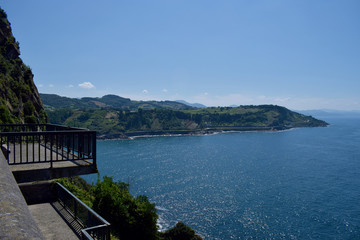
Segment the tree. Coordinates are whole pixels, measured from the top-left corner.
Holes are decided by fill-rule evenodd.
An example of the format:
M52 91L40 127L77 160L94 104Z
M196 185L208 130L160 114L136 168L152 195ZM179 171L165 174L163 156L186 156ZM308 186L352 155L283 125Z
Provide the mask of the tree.
M34 111L35 113L35 108L32 102L30 100L28 101L24 104L24 114L25 116L29 116L33 115Z
M201 240L202 238L200 236L196 235L194 230L183 223L182 222L178 222L175 227L172 228L163 233L163 239L166 240Z
M128 184L113 181L112 177L108 177L104 176L103 181L98 180L96 184L95 183L94 196L93 209L110 222L111 221L113 233L123 240L132 239L158 239L157 222L157 217L155 205L150 203L146 196L139 196L135 198L132 197L128 190Z
M6 124L13 123L13 122L11 118L10 112L6 106L7 105L0 105L0 124Z

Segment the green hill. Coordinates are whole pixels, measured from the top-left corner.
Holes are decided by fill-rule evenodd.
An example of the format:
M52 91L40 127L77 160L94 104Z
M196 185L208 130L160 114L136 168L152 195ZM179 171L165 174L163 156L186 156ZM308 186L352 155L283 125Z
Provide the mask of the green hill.
M174 101L135 101L115 95L106 95L100 98L96 98L86 97L80 99L74 98L70 98L61 96L54 94L47 94L41 93L40 95L42 99L46 109L51 110L62 108L66 107L72 109L91 109L112 108L126 110L137 110L138 108L147 109L166 109L183 110L194 109L194 107L189 106L185 104Z
M208 133L222 131L270 131L283 130L298 127L311 127L328 126L326 122L291 111L283 107L271 105L263 105L259 106L218 107L184 110L160 109L157 108L148 110L140 108L134 111L111 108L95 109L75 109L65 108L48 111L49 118L51 123L92 129L98 131L99 136L105 138L115 138L139 135L185 134L191 134Z

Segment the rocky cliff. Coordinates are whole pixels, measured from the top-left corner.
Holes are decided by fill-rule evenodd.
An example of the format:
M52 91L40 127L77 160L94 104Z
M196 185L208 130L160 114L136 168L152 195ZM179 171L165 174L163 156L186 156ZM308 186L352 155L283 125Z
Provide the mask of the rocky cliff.
M25 65L19 56L20 54L19 44L15 39L12 33L10 24L4 10L0 8L0 124L7 123L42 123L47 121L47 115L43 108L42 102L33 80L34 75L29 67Z

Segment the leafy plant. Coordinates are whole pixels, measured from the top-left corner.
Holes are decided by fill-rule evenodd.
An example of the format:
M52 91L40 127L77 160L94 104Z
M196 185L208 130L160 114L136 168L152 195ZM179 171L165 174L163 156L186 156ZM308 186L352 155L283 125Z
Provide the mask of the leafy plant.
M155 205L150 203L146 196L139 196L135 198L132 197L128 190L128 185L120 182L114 182L111 177L104 177L102 182L99 179L94 188L94 199L93 206L94 210L111 222L115 235L119 236L119 238L123 240L129 239L158 239L157 224L156 226L157 217Z
M163 239L164 240L201 240L202 238L200 236L196 235L194 230L188 226L181 222L178 222L175 227L172 228L168 230L161 234Z
M0 124L11 123L13 122L11 118L11 115L9 109L4 105L0 105Z
M23 110L24 108L24 114L26 115L30 115L30 116L34 114L35 110L35 108L32 102L31 101L27 101L24 105Z
M88 184L85 180L80 177L71 177L56 180L59 182L86 204L91 207L104 218L111 223L112 229L112 239L122 239L120 240L133 239L175 240L179 239L186 240L202 240L202 238L195 234L195 231L183 223L178 223L177 225L163 233L157 231L156 221L158 217L154 203L150 203L147 197L141 195L135 198L128 191L129 185L122 182L114 182L112 177L104 177L102 181L98 179L95 185Z

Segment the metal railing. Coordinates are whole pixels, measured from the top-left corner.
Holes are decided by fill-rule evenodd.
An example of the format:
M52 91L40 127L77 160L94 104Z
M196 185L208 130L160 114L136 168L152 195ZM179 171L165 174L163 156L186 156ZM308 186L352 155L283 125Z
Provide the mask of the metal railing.
M110 240L110 223L109 223L95 212L59 183L56 183L55 188L56 186L55 192L56 191L58 201L62 208L61 209L67 212L66 213L60 212L63 216L73 228L81 239L86 239L90 240L94 239L101 240Z
M50 124L8 124L4 125L0 125L0 145L5 157L10 165L34 163L46 162L50 162L50 167L52 167L54 162L59 161L88 160L96 167L96 132L85 129L74 128Z

